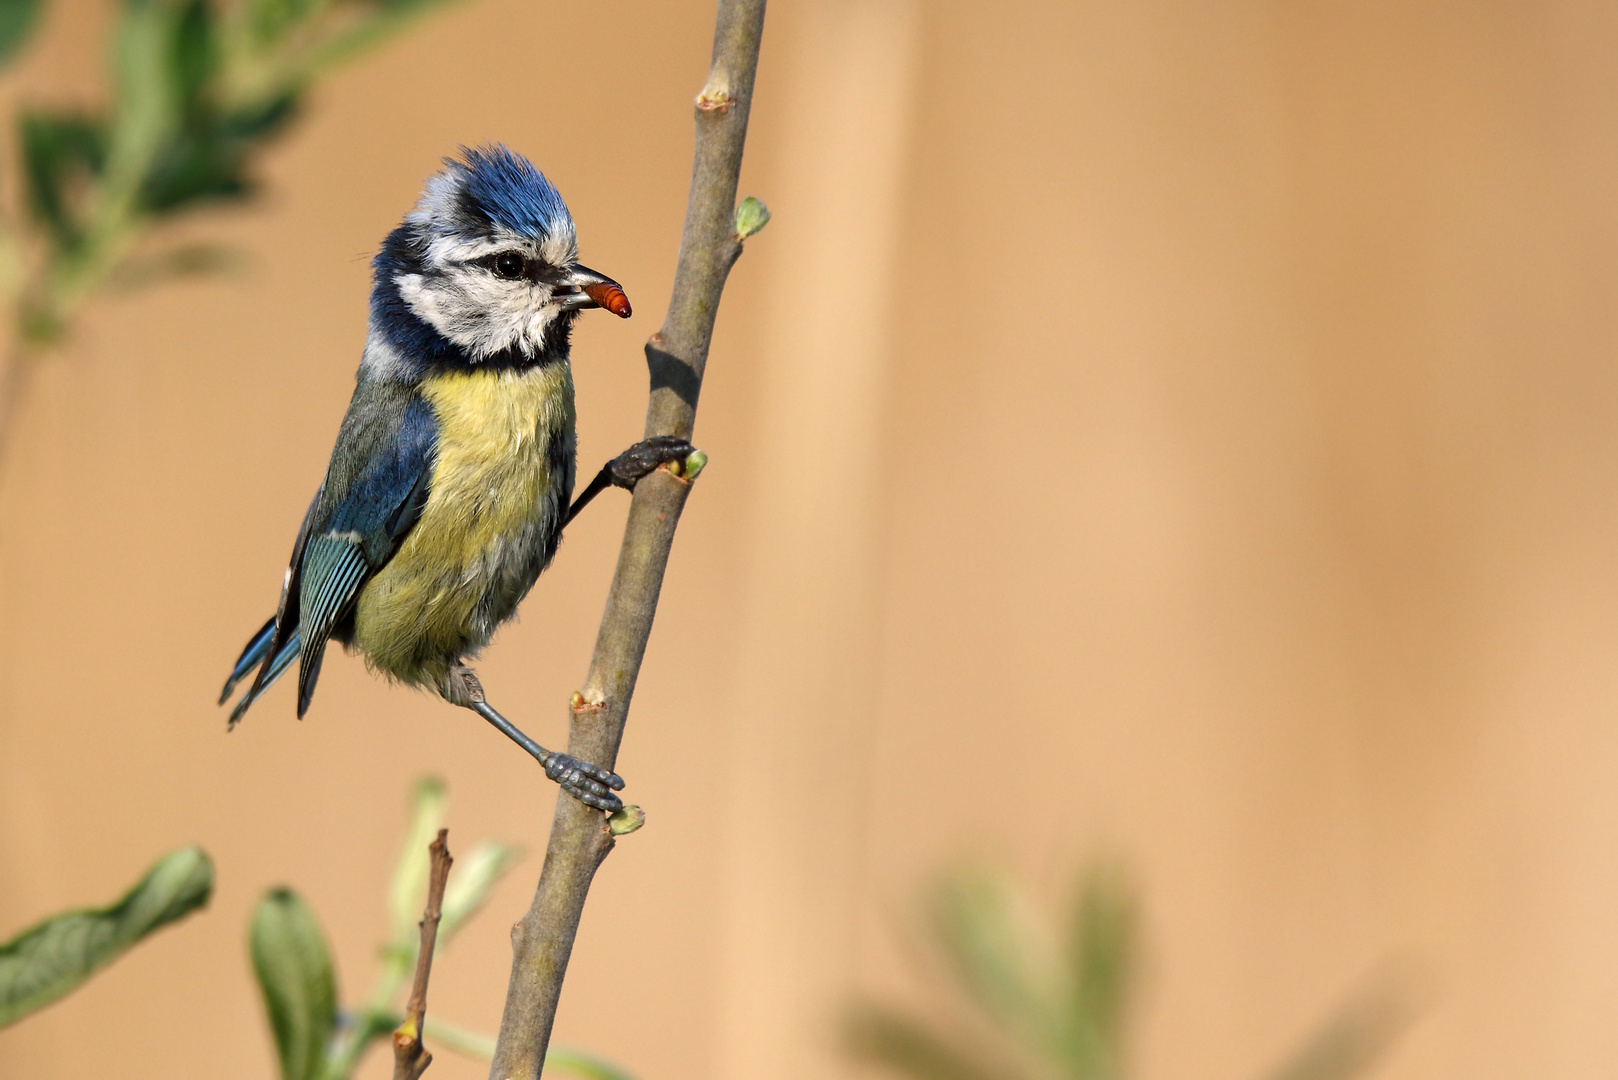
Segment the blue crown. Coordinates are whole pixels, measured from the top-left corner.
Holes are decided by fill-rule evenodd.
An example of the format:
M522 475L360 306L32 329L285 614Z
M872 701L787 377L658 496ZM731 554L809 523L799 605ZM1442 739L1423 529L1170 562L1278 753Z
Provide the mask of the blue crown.
M571 225L571 216L559 192L531 162L500 144L475 149L461 148L465 165L448 159L445 164L464 170L465 193L489 221L519 234L541 240Z

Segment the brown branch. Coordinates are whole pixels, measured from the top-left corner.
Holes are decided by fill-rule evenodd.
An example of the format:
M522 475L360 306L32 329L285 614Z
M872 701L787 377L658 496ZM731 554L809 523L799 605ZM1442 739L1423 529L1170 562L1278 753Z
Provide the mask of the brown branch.
M715 319L725 281L743 246L735 231L736 195L765 11L765 0L719 0L710 76L696 102L694 167L673 292L666 321L645 347L652 385L645 434L690 436ZM604 816L564 794L558 798L544 866L530 910L513 929L514 957L497 1046L490 1072L491 1080L536 1080L540 1076L567 964L591 880L615 841ZM569 754L609 768L615 766L633 690L648 641L673 538L692 481L670 469L660 469L639 482L634 491L619 558L587 678L571 707Z
M418 1080L432 1061L432 1054L424 1048L422 1041L426 1009L426 995L448 874L453 860L447 848L447 829L441 829L429 847L430 865L427 900L420 926L420 942L412 990L407 1005L405 1019L395 1031L392 1038L395 1058L393 1080Z

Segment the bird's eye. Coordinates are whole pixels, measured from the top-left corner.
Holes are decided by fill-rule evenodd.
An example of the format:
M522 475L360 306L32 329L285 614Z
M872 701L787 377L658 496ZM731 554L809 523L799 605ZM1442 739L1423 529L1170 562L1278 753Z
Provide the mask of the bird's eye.
M525 268L524 260L520 254L513 252L501 252L492 257L491 268L498 277L509 280L515 280L523 277Z

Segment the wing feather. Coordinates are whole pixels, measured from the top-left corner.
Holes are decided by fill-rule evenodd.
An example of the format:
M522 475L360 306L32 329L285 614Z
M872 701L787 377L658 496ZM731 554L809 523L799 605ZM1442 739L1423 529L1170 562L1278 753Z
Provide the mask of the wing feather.
M326 645L334 627L349 611L371 569L364 555L363 541L357 533L327 533L310 541L305 553L299 632L302 641L299 686L298 715L302 717L306 711L318 676Z
M305 516L287 572L272 635L261 631L249 644L237 666L259 664L257 677L234 711L231 723L285 670L295 655L300 661L298 716L305 715L319 674L326 645L334 634L343 639L342 627L366 582L387 564L419 518L427 500L437 448L437 424L430 405L411 387L368 384L363 376L337 439L325 481ZM235 671L227 689L243 676Z

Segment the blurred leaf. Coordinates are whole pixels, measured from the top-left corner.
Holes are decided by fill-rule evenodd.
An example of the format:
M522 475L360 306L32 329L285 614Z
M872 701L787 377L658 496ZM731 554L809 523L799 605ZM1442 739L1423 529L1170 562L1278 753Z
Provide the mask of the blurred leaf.
M147 935L207 904L215 880L211 860L201 848L186 848L163 857L124 897L110 907L64 913L48 919L0 947L0 1028L62 997Z
M1108 1077L1120 1074L1131 978L1134 965L1134 902L1119 870L1099 865L1088 872L1079 888L1067 947L1072 993L1067 1029L1061 1038L1078 1076Z
M285 888L267 892L254 911L250 931L250 952L275 1041L283 1080L316 1080L323 1074L326 1050L337 1024L337 995L333 967L322 931L312 911L296 894Z
M931 895L931 925L965 993L1009 1038L980 1053L960 1047L958 1017L933 1026L883 1007L863 1006L846 1026L852 1054L917 1080L1021 1080L1026 1077L1072 1080L1117 1080L1124 1075L1127 1028L1138 961L1136 901L1120 868L1103 863L1088 868L1075 892L1063 942L1044 935L1045 923L1031 918L1010 878L981 868L956 871L942 878ZM1407 964L1383 971L1347 1001L1302 1047L1264 1080L1350 1080L1375 1064L1415 1018L1420 988Z
M989 1050L973 1054L958 1047L958 1024L927 1025L894 1012L867 1008L854 1021L855 1048L863 1057L922 1080L999 1080L1027 1075L1064 1077L1073 1080L1117 1080L1123 1073L1125 1033L1134 964L1134 902L1121 873L1102 864L1085 872L1071 903L1071 913L1059 934L1049 918L1039 918L1010 877L985 867L960 868L941 877L930 895L929 916L936 944L949 962L962 992L1006 1038Z
M28 209L61 246L70 248L82 241L82 195L104 166L106 136L100 122L84 116L28 111L21 114L19 131Z
M213 15L208 0L191 0L180 5L172 25L168 63L175 98L182 112L193 113L204 108L206 94L218 64L218 52Z
M494 888L522 856L519 848L493 841L484 840L475 845L470 852L457 860L456 871L447 884L442 907L439 934L440 945L448 942L467 920L481 908Z
M392 941L395 946L403 945L413 948L419 942L418 925L427 888L430 862L428 848L442 826L446 807L446 788L442 778L428 776L418 780L412 792L410 805L411 821L395 869L389 895L392 921Z
M263 140L273 135L294 117L298 99L289 93L250 107L239 108L224 116L217 116L208 105L185 117L182 126L160 145L154 156L140 194L143 207L153 213L166 214L200 201L243 198L252 194L255 187L247 172L251 155Z
M633 1075L614 1064L585 1051L553 1045L547 1051L544 1068L546 1072L555 1072L582 1077L586 1080L634 1080ZM425 1025L425 1038L430 1042L464 1056L488 1060L494 1056L498 1044L495 1036L470 1031L429 1016ZM391 1014L383 1030L390 1032L405 1020L403 1014Z
M271 94L265 99L235 104L226 110L216 98L220 63L219 33L208 0L189 0L179 7L169 33L170 100L174 103L173 124L154 145L140 191L142 208L161 215L203 200L242 198L252 192L247 165L254 149L293 118L297 101L295 92L286 89Z
M221 245L191 244L148 255L132 256L109 275L108 284L113 289L133 290L153 286L177 278L224 274L239 269L246 261L239 250Z
M108 168L123 195L133 195L157 146L177 126L180 110L171 69L174 41L184 10L169 0L126 0L114 38L114 68L117 106L108 151Z
M260 102L239 107L224 116L220 123L221 136L227 143L241 144L273 134L294 116L298 103L298 95L292 91L285 91Z
M1344 1080L1361 1074L1374 1065L1411 1024L1419 1010L1412 972L1400 966L1383 970L1344 1004L1279 1068L1268 1074L1266 1080Z
M1037 951L1029 939L1028 921L1008 880L985 869L968 869L949 874L937 882L932 899L932 921L937 941L952 964L963 989L993 1017L1011 1030L1049 1030L1053 1003L1039 989L1032 962Z
M0 66L8 63L25 42L35 26L41 5L40 0L0 0Z
M261 46L272 44L321 6L318 0L248 0L246 7L247 25L255 41Z
M948 1040L925 1025L897 1012L877 1005L868 1004L859 1008L847 1023L847 1041L850 1052L865 1060L919 1080L1012 1080L1016 1073L978 1060L971 1054L950 1044Z
M575 1049L552 1046L547 1050L544 1069L581 1077L587 1080L634 1080L632 1075L616 1065L586 1052ZM493 1046L487 1056L492 1057Z

